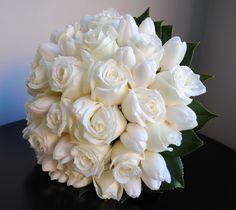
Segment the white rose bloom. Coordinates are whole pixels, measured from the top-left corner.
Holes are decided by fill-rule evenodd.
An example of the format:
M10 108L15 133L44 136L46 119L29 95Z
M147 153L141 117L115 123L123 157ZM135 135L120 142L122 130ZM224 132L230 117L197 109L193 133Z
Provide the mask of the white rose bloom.
M83 39L82 32L78 31L76 31L76 29L74 26L70 25L68 25L63 33L61 33L59 38L58 39L58 45L60 49L61 53L61 55L68 56L73 56L77 58L80 58L80 50L78 46L80 45Z
M80 143L78 143L76 147L75 145L71 150L71 154L73 158L73 163L76 171L80 172L82 174L87 177L91 176L95 176L95 175L99 177L102 173L104 169L104 165L108 163L110 160L110 152L111 146L109 145L95 145Z
M171 126L167 123L165 122L161 122L163 123L155 124L148 124L145 128L147 132L148 136L147 145L147 150L154 152L172 151L173 149L168 145L173 145L180 146L182 138L181 132L179 132L176 128Z
M152 90L144 88L137 88L135 89L131 89L126 97L123 101L121 105L122 107L122 111L127 120L131 121L129 122L137 123L142 126L145 127L147 123L158 123L164 120L166 111L165 108L165 104L163 99L159 92L155 90Z
M78 97L82 95L82 82L83 71L81 68L81 64L78 60L73 57L67 57L61 56L57 58L56 58L52 68L51 76L49 82L52 90L58 92L63 92L63 97L74 100L78 98Z
M119 109L115 106L106 106L100 103L93 101L86 97L82 97L76 101L73 105L73 111L76 116L76 123L74 133L75 137L79 140L85 140L93 144L109 144L119 136L124 130L127 124L126 120Z
M173 106L167 107L167 120L170 124L172 126L179 130L187 130L195 128L198 124L197 119L197 117L194 111L187 106L181 105L177 105L179 106Z
M113 56L118 48L116 41L117 34L116 30L112 27L106 28L100 27L98 27L94 29L90 29L87 33L84 34L83 39L82 45L80 47L83 49L88 51L95 59L96 60L105 60L113 57Z
M141 33L137 33L129 42L129 44L133 49L136 56L136 62L139 63L144 61L145 60L150 60L155 61L155 66L156 70L159 68L160 62L162 58L164 50L162 46L162 42L161 41L158 37L157 35L153 35Z
M91 69L92 73L90 81L91 93L91 97L93 100L97 100L107 105L117 105L121 103L124 98L128 93L128 83L131 77L129 70L124 66L119 66L115 60L111 59L106 61L95 64L92 70Z
M166 71L158 73L154 81L149 88L158 90L161 94L165 101L168 106L181 105L187 105L191 103L192 101L191 96L195 96L200 95L206 92L206 88L200 80L200 76L197 74L193 73L193 72L189 67L185 66L176 66L175 68L169 71Z
M37 152L41 153L42 152L48 154L52 154L56 143L57 143L58 139L58 136L53 133L48 129L44 123L41 123L38 127L34 128L29 135L29 142L32 148L34 148Z
M72 125L71 113L72 103L69 101L64 99L59 102L53 104L50 108L47 114L46 119L46 123L47 127L51 129L51 131L60 136L65 132L68 132L70 129Z
M64 164L72 160L71 151L71 150L74 145L69 135L64 135L66 136L62 136L58 141L58 142L55 147L53 154L53 159L57 160L59 163Z
M159 153L155 153L147 151L145 153L145 159L141 161L141 165L143 170L142 179L147 186L151 189L153 190L157 190L159 189L162 182L165 181L168 183L172 182L171 181L171 177L169 171L167 167L164 159Z
M49 87L48 81L49 79L49 74L51 67L51 63L48 62L43 59L40 59L39 63L35 68L34 67L30 73L27 83L28 88L30 93L32 92L32 95L34 95L34 93L41 93Z
M59 97L55 96L45 96L37 98L31 102L27 105L27 109L29 113L34 115L35 116L40 117L44 117L48 112L48 111L53 104L58 102L60 99Z
M143 20L139 27L139 31L140 33L144 33L152 35L156 35L155 26L153 20L149 17L147 17L147 18Z
M108 171L104 171L100 177L99 178L95 176L93 178L93 183L95 187L96 192L99 197L103 199L109 199L120 200L123 194L123 186L116 181L113 176L111 171L109 169Z
M141 192L141 183L140 179L142 172L140 167L139 166L140 160L142 160L143 156L139 154L130 151L126 148L124 146L120 141L117 141L113 147L112 150L112 158L111 156L112 161L111 165L113 173L113 175L116 181L122 184L123 184L125 190L128 195L134 198L139 196Z
M161 65L161 71L169 70L176 66L177 65L179 65L183 59L185 55L187 48L186 42L181 42L181 41L180 37L172 37L171 39L166 42L163 46L164 50L164 53L161 62L160 67Z
M121 142L123 143L125 147L131 151L138 153L142 153L146 149L148 136L146 131L145 128L142 127L137 124L132 123L128 123L126 130L120 137Z
M135 35L139 33L137 24L132 16L127 14L128 15L123 16L120 21L118 31L118 37L117 41L120 47L121 46L126 46L128 44L129 40L131 40Z
M100 13L99 13L94 16L87 15L82 18L80 22L80 25L81 31L85 33L86 32L90 29L94 29L101 26L104 27L110 27L110 26L114 27L117 31L121 17L119 13L114 9L107 9L109 10L104 10Z

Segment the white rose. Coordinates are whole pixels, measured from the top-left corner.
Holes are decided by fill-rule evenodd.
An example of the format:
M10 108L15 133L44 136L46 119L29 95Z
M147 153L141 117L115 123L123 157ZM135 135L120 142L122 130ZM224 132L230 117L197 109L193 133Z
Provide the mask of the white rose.
M93 178L93 183L95 187L96 192L99 197L103 199L109 199L120 200L123 194L123 186L116 181L113 176L111 171L109 170L106 171L105 170L99 178L95 176Z
M126 97L123 101L121 105L122 107L122 111L127 120L134 123L138 123L140 125L144 127L148 123L158 123L164 120L166 111L165 109L165 105L164 101L158 91L148 89L144 88L137 88L135 89L131 89Z
M147 150L155 152L172 151L173 149L168 145L173 145L180 146L182 138L181 132L179 132L176 128L171 126L167 123L165 122L161 122L163 123L155 124L150 124L145 127L146 130L148 135L147 146Z
M93 75L90 80L91 93L91 97L93 100L97 100L107 105L117 105L121 103L124 98L128 93L128 86L129 78L131 78L131 76L128 69L127 69L123 66L119 66L114 60L110 59L110 60L102 62L98 62L98 63L94 65L93 69L91 70Z
M42 152L48 154L52 154L56 143L57 143L58 139L58 136L53 133L48 129L44 123L41 123L38 127L34 128L29 135L29 140L28 140L32 148L34 148L37 152L41 153Z
M152 35L156 35L155 26L153 20L149 17L147 17L147 18L143 20L139 27L139 31L140 33L144 33Z
M54 149L53 155L53 159L58 161L59 163L64 164L72 160L71 151L71 150L74 145L69 135L64 135L66 136L63 136L59 139L57 144L56 145Z
M109 10L104 10L100 13L99 13L94 16L87 15L82 18L80 22L80 27L82 32L86 32L90 29L93 29L97 27L108 27L112 26L113 27L117 30L121 17L119 13L114 9L107 9Z
M181 42L181 41L180 37L172 37L171 39L166 42L163 46L164 50L164 53L161 62L160 67L161 65L161 71L169 70L176 66L177 65L179 65L183 59L185 55L187 48L186 42Z
M128 123L125 133L124 131L120 137L121 142L123 143L125 147L131 151L139 153L142 153L146 149L148 136L146 130L142 127L137 124L132 123Z
M194 111L187 106L181 105L177 105L179 106L173 106L167 107L167 120L170 124L172 126L179 130L187 130L195 128L198 124L197 119L197 117Z
M52 68L51 76L49 82L52 90L57 92L61 92L63 93L63 97L74 100L76 99L82 95L82 82L83 71L81 68L81 64L78 60L73 57L69 57L59 56L61 57L56 58Z
M81 48L88 51L95 59L96 60L105 60L113 57L114 54L118 48L118 46L116 42L117 33L113 27L106 28L100 27L98 27L94 29L90 29L87 33L84 34L83 38L83 42L81 46Z
M111 146L109 145L93 145L89 144L79 143L78 145L73 147L71 150L71 154L73 158L73 163L76 170L82 174L87 177L91 176L95 176L95 175L99 177L102 173L104 169L104 165L107 164L110 160L110 152Z
M163 49L161 40L159 39L157 35L153 35L141 33L137 33L129 42L129 44L133 49L136 56L136 62L139 63L144 61L145 60L150 60L155 61L155 66L156 70L159 68L160 62L163 55L164 49Z
M58 45L60 49L61 53L61 55L68 56L72 56L78 58L80 58L80 50L78 46L80 45L83 39L83 37L82 32L78 31L76 31L76 29L74 26L70 25L68 25L64 31L65 32L61 33L59 38L58 39Z
M79 140L83 139L93 144L109 144L119 136L123 132L125 128L127 123L124 117L120 111L116 106L106 106L100 103L93 101L86 97L82 97L76 101L73 105L73 111L76 116L76 122L74 134L77 139Z
M128 14L121 18L119 25L118 32L118 37L117 41L119 45L120 46L124 46L128 44L129 40L133 38L135 35L139 33L137 24L132 16Z
M202 94L206 92L206 88L200 80L200 76L197 74L193 73L193 72L189 67L185 66L176 66L175 68L169 71L166 71L158 73L154 81L149 88L158 90L161 94L165 101L168 106L181 105L186 105L190 104L192 100L190 97L192 96L196 96Z
M27 85L29 89L29 94L30 92L33 96L34 95L38 93L41 93L46 90L49 86L48 82L49 78L49 74L51 66L52 65L43 59L42 58L37 66L38 67L33 68L31 72L30 73L27 83Z
M68 132L72 125L71 112L70 113L71 107L72 105L70 101L64 99L59 102L53 104L50 108L47 114L46 119L46 123L47 127L51 129L51 131L59 136L61 136L64 132Z
M113 175L116 181L122 184L123 184L125 190L128 195L134 198L139 196L141 192L141 182L140 178L142 173L141 169L139 166L140 160L142 160L143 156L139 154L127 150L120 141L117 141L113 147L112 152L112 158L111 156L112 161L111 165L113 173Z
M151 189L153 190L157 190L159 189L162 182L165 181L168 183L172 182L171 181L171 177L169 171L167 167L164 159L159 153L155 153L147 151L145 153L145 159L141 161L141 165L143 170L142 179L147 186Z

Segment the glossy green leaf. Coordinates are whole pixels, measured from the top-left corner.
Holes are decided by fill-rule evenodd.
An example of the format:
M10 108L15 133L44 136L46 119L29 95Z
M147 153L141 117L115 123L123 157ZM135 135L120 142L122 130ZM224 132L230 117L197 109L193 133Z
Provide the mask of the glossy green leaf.
M163 20L159 21L156 21L154 22L155 28L156 33L159 38L161 38L162 30L162 26Z
M194 53L194 52L196 48L200 43L201 42L195 42L193 43L187 43L187 50L184 58L182 62L181 61L181 65L183 65L190 66L191 64Z
M163 44L167 41L172 37L172 33L173 27L172 25L163 25L161 28L161 36L162 44Z
M193 130L188 130L186 131L182 131L182 142L180 146L171 145L171 146L173 149L174 150L170 152L168 151L161 153L164 157L174 157L183 156L187 155L191 153L203 145L203 143L202 141L196 134Z
M165 157L165 162L166 160L167 167L171 175L171 182L170 184L165 182L163 182L160 189L163 190L169 190L177 188L184 188L184 178L183 173L184 175L183 169L183 165L180 157Z
M203 83L204 82L212 78L214 78L214 75L207 74L200 72L195 69L193 69L194 73L199 74L200 75L200 79Z
M138 26L140 25L142 21L148 17L150 17L149 11L151 10L148 8L143 12L145 13L143 13L138 17L134 17L135 20Z
M210 120L213 118L217 117L217 115L213 113L212 113L205 108L200 102L195 99L193 99L192 103L188 106L192 109L193 109L197 116L198 125L194 130L198 131L199 130Z

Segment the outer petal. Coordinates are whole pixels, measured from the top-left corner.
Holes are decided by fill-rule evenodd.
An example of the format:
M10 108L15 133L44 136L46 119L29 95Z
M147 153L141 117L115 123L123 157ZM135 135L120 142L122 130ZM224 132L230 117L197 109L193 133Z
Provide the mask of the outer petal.
M35 100L28 106L29 108L34 114L39 115L43 115L47 113L51 105L59 101L59 97L51 96L44 96L46 97L42 97Z
M180 105L178 106L173 106L167 107L167 119L168 121L171 125L172 126L179 130L187 130L195 128L198 124L197 122L197 118L195 112L187 106Z
M181 39L178 37L174 37L169 40L163 45L164 49L164 53L161 62L161 69L162 71L169 70L175 66L180 64L183 59L187 49L187 46L185 42L181 42Z
M139 27L139 31L140 33L144 33L152 35L155 35L156 34L155 27L153 20L149 17L148 17L143 21L142 22Z
M132 68L136 62L136 59L132 48L128 46L124 46L126 47L122 47L118 49L115 55L115 58L114 58L117 62L118 64L122 65L122 64L127 66L128 68Z
M146 149L146 147L148 136L146 130L142 127L137 124L131 123L130 122L127 126L126 131L120 137L121 142L125 145L125 147L134 152L141 153Z
M153 179L158 179L156 180L164 181L166 177L165 178L166 172L167 167L164 158L158 153L157 153L146 151L145 154L145 159L143 160L141 160L141 165L144 171L147 175L148 176Z
M153 179L148 176L144 173L142 173L142 179L145 184L152 190L158 190L160 188L162 181L155 179Z
M39 44L38 53L39 51L39 53L46 61L53 62L55 57L57 57L60 53L59 47L55 44L50 42L46 43L43 43Z
M72 160L71 151L73 144L70 142L71 140L69 136L70 135L66 135L61 138L55 147L53 154L53 158L61 162L61 164L64 164Z
M46 172L48 172L56 170L57 165L57 161L55 160L50 156L45 155L43 159L41 165L42 163L42 170Z
M139 178L132 178L129 182L124 185L125 192L131 197L134 198L139 197L139 196L141 193L141 179Z
M136 66L132 71L132 73L136 88L137 87L146 87L150 85L153 81L155 77L157 69L156 66L156 62L153 60L145 60L145 61Z

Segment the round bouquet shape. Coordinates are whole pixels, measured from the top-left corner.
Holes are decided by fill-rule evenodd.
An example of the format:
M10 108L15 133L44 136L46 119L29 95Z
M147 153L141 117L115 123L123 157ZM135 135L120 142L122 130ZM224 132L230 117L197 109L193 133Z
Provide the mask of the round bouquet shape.
M214 115L207 111L194 97L205 93L206 89L202 82L211 76L198 73L189 68L190 63L196 43L185 43L178 37L171 37L172 26L162 25L162 22L154 22L149 16L149 10L145 11L140 17L135 18L128 14L122 16L113 9L108 9L94 16L84 16L79 23L67 26L62 30L57 30L51 34L50 41L39 45L27 83L28 91L33 97L26 105L27 113L27 126L23 132L36 154L38 164L42 164L42 170L49 173L51 179L78 188L93 184L99 198L120 200L125 193L134 199L141 194L142 184L151 190L170 189L183 186L183 169L180 157L193 151L203 144L192 129L199 129ZM206 118L200 118L203 112Z

